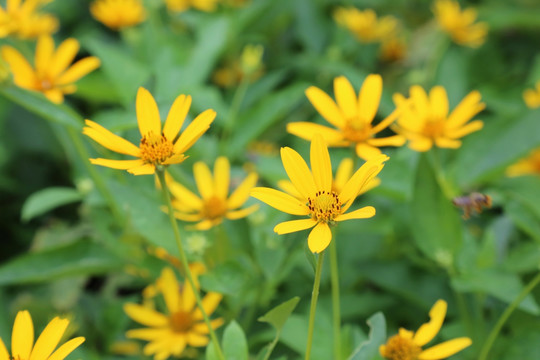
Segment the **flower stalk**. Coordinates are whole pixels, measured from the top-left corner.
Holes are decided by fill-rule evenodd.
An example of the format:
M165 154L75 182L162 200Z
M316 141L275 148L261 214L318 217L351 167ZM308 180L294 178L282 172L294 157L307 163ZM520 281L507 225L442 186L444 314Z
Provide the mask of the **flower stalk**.
M330 260L331 282L332 304L333 323L333 327L334 359L339 360L341 359L341 327L340 304L340 293L339 280L338 265L337 250L336 239L334 238L330 244Z
M324 256L324 251L318 255L318 259L316 269L314 282L311 301L310 310L308 330L308 334L307 343L306 347L305 360L309 360L310 358L313 337L314 325L315 316L320 284L321 275Z

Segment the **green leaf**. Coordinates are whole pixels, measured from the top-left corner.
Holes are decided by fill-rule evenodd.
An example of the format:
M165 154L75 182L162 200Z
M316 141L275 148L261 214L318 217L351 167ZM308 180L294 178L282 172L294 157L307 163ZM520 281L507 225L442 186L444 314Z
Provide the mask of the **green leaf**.
M279 333L287 320L292 313L298 303L300 299L299 297L294 297L289 300L275 307L264 315L258 318L258 321L270 323Z
M357 349L353 352L349 358L349 360L370 360L379 354L379 346L385 343L386 339L386 323L384 315L380 312L378 312L372 316L366 321L370 328L369 339L359 345Z
M248 350L247 341L244 332L237 322L233 320L225 329L223 337L223 350L226 360L247 360L249 355Z
M75 243L60 247L50 248L40 252L33 252L27 253L4 264L0 268L0 285L5 285L31 283L48 282L63 277L79 275L89 275L105 273L119 269L123 266L123 261L117 256L111 253L104 247L87 240L82 240Z
M51 187L34 193L26 200L22 208L21 217L23 221L28 221L49 211L61 206L82 200L82 196L76 189L61 187Z

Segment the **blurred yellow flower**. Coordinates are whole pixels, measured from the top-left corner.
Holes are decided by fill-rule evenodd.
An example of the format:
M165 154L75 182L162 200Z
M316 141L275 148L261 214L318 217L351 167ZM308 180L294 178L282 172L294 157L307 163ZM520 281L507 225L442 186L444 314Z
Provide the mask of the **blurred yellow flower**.
M38 9L52 0L7 0L6 9L0 7L0 37L4 37L12 35L25 39L32 38L36 38L42 35L47 35L51 34L57 30L59 25L57 18L52 15L38 12Z
M406 45L404 39L400 37L393 37L383 41L381 45L380 52L380 58L384 61L390 62L397 61L404 59L407 51Z
M21 360L62 360L81 344L85 341L85 337L79 337L69 340L55 350L69 324L69 320L56 317L51 320L42 332L34 345L34 328L31 316L28 311L24 310L18 312L13 326L11 344L11 356L1 338L0 339L0 359L6 360L10 359Z
M348 8L340 7L335 11L334 16L335 21L341 26L345 27L356 36L358 40L364 43L378 42L394 36L397 30L398 24L397 19L392 16L385 16L379 19L378 19L376 14L372 9L368 9L361 11L353 7Z
M448 96L443 86L434 86L428 95L422 87L413 85L410 89L410 97L407 101L401 94L394 94L394 101L397 107L401 110L395 131L404 135L409 141L409 147L415 151L424 152L429 150L434 145L440 148L459 148L461 144L460 138L471 133L482 129L484 123L480 120L468 121L485 108L485 104L481 102L481 94L477 91L472 91L459 103L453 111L449 114Z
M513 177L527 175L540 175L540 147L530 152L530 153L527 157L520 160L507 168L506 173L509 176Z
M244 73L248 75L256 71L260 68L262 60L264 49L262 45L246 45L243 50L241 56L241 66Z
M164 125L162 129L158 106L149 91L140 87L137 94L136 103L136 109L138 125L141 136L139 147L121 137L114 134L100 125L90 120L86 120L87 126L83 129L83 133L110 150L123 154L134 156L139 159L131 160L89 159L91 163L117 169L127 170L131 174L137 175L154 174L157 167L181 163L186 158L184 154L202 135L209 127L216 115L215 111L208 109L196 117L178 137L178 135L191 105L191 96L181 95L176 98L170 110Z
M115 30L136 25L144 21L146 17L146 12L141 0L95 0L90 6L90 12L95 19L110 28Z
M540 81L537 81L534 89L528 89L524 90L523 95L523 97L524 101L528 108L532 109L539 108L540 106Z
M206 230L221 223L225 218L233 220L245 217L253 212L258 208L256 204L243 209L238 209L248 200L250 192L259 178L256 173L250 173L238 187L228 197L230 181L230 163L226 157L219 157L214 164L214 177L205 162L196 162L193 167L196 184L201 197L196 195L179 183L174 181L169 175L166 179L168 187L174 197L172 203L175 210L175 216L182 221L199 222L193 227L199 230Z
M204 322L202 313L196 306L195 295L192 288L188 283L180 284L171 268L164 268L156 284L157 290L163 297L167 311L162 313L151 307L130 303L124 304L124 310L129 317L147 327L128 331L125 336L150 342L142 349L145 356L154 355L154 360L163 360L173 355L179 357L188 346L199 347L206 346L209 342L208 334L209 330ZM222 299L222 294L208 292L202 300L203 307L208 316L213 313ZM211 321L212 328L217 328L223 324L223 318L218 318Z
M442 326L447 310L447 303L443 300L438 300L431 309L429 313L430 321L422 325L415 333L400 327L398 334L389 338L386 344L379 347L380 354L385 358L391 360L415 360L444 359L455 354L472 344L472 340L467 337L463 337L450 340L423 350L422 347L432 340L437 334Z
M474 23L477 17L476 9L468 8L462 11L458 2L453 0L436 0L434 4L433 11L436 19L442 30L449 34L453 41L458 44L475 48L483 44L487 35L488 27L485 22Z
M76 92L76 87L75 82L100 66L100 60L96 57L91 56L79 60L70 66L79 49L79 44L77 40L71 38L62 42L55 51L54 39L50 36L43 36L38 39L35 54L35 68L32 67L22 54L12 47L7 45L2 47L0 51L3 59L9 66L14 78L15 85L25 89L41 92L51 101L55 103L62 103L64 99L64 94L70 94Z
M190 8L194 8L198 10L208 12L212 12L216 10L217 6L218 0L166 0L166 5L169 10L175 12L183 12L189 10Z
M346 212L363 189L381 170L388 157L382 154L363 164L343 186L339 193L332 189L332 169L328 149L322 137L318 133L311 143L310 155L311 171L300 155L294 150L288 147L281 148L281 158L285 169L296 191L301 197L297 198L291 195L271 188L261 187L254 188L251 192L252 196L283 212L294 215L308 216L310 218L282 222L274 227L274 231L279 234L284 234L313 228L308 237L308 247L314 253L319 253L326 249L332 239L332 234L330 228L338 222L353 219L361 219L373 217L375 213L375 208L367 206L351 212Z
M225 88L236 86L244 80L251 82L259 78L263 73L262 54L263 56L264 48L260 45L246 45L243 50L240 58L228 62L213 73L212 80L218 85Z
M379 147L386 146L402 146L405 142L405 137L398 135L382 138L374 138L375 135L385 129L395 121L398 113L395 111L377 125L371 126L377 112L382 92L382 77L377 74L370 74L364 82L357 98L355 91L350 82L343 75L334 79L334 92L337 102L335 102L319 88L312 86L305 91L309 100L322 117L337 128L336 129L309 122L299 122L286 124L288 132L306 140L312 140L317 133L321 134L329 147L354 145L358 156L366 160L381 154Z

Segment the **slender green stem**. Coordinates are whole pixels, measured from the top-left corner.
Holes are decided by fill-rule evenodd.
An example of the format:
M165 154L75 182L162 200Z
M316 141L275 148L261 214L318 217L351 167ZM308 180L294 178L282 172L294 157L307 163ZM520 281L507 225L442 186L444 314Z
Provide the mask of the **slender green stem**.
M270 344L263 360L267 360L269 359L271 354L273 351L279 340L280 335L280 331L278 331L275 338L274 339Z
M436 177L437 182L441 188L445 196L448 200L452 200L454 197L458 196L458 194L454 187L448 180L445 175L445 173L442 167L438 152L436 147L433 147L428 154L428 158L429 158Z
M540 282L540 271L527 285L508 307L505 310L501 315L488 337L482 348L480 353L479 360L486 360L489 352L499 333L505 323L513 312L522 301Z
M168 212L170 222L172 226L177 246L179 251L181 263L186 276L195 296L197 305L202 314L209 331L209 333L219 359L221 360L225 360L224 356L208 316L202 304L201 298L198 287L196 287L191 271L190 271L187 259L181 240L180 234L176 220L174 216L174 209L173 209L169 192L165 179L165 169L157 169L157 173Z
M332 302L333 324L334 360L341 360L341 327L340 304L340 293L339 282L338 265L337 248L335 236L331 239L330 248L330 259L331 281Z
M321 275L324 256L324 251L318 255L318 259L313 287L311 302L309 319L307 343L306 347L305 360L309 360L311 351L313 336L314 325L315 315L319 291Z
M249 83L248 76L244 76L241 81L234 94L226 121L224 124L221 141L225 149L228 143L228 138L232 129L233 129L243 100L245 96Z

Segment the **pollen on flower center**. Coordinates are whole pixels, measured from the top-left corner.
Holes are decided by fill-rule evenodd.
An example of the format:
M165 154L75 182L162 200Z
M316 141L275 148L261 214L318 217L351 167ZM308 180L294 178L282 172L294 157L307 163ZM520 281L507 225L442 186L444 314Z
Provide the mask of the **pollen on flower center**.
M332 221L341 213L341 205L342 205L337 193L334 191L318 191L314 198L308 197L308 207L311 212L311 215L314 220L321 221L325 222Z
M364 124L361 126L355 126L352 121L348 121L343 129L343 134L346 139L352 142L362 142L369 138L371 129L371 126L368 124Z
M226 211L226 206L225 202L221 199L217 197L213 196L205 201L204 208L203 213L204 211L204 217L210 219L215 219L223 216Z
M151 132L142 137L140 144L141 159L148 163L158 164L163 162L173 155L173 143L162 134L158 135Z
M192 328L193 324L193 318L190 312L181 311L177 311L171 315L170 319L170 323L173 330L180 333L187 332Z
M405 338L398 334L391 337L388 341L384 347L384 353L382 354L386 359L393 360L417 360L419 355L422 351L420 347L413 343L412 339Z

